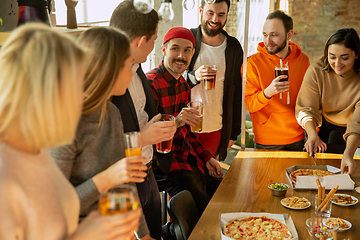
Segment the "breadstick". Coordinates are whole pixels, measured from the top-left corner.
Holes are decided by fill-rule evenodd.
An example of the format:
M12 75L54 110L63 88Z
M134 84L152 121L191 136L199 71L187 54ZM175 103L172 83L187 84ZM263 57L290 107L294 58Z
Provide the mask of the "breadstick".
M326 208L329 202L333 197L335 193L339 187L337 184L328 194L324 201L320 204L324 206L321 206L320 211L323 212ZM319 207L318 208L319 210Z
M322 200L321 201L322 197L322 187L319 180L320 179L316 179L316 182L318 186L318 201L317 206L319 206L321 204Z
M324 200L325 198L325 186L322 186L322 192L321 199Z
M333 238L333 240L337 240L337 232L335 231L332 232Z

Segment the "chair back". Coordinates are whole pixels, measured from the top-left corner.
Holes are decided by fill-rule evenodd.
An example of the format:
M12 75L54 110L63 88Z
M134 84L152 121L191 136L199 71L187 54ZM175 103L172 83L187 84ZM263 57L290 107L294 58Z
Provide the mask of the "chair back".
M168 211L173 223L176 236L177 240L187 240L196 224L199 219L199 213L194 200L190 192L186 190L180 192L171 198L168 203Z

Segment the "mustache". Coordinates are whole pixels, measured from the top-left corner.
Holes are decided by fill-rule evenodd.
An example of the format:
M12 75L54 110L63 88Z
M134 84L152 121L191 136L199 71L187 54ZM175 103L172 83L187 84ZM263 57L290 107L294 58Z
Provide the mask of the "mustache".
M175 59L171 62L175 63L173 62L180 62L186 64L187 64L187 61L186 61L182 59Z

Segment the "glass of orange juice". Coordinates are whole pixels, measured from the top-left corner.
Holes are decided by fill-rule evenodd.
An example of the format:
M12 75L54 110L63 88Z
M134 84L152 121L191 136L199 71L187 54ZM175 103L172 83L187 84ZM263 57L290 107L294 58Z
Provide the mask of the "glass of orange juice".
M138 132L129 132L124 134L125 144L125 153L126 157L141 156L142 152L141 153L140 140L140 133Z
M124 213L128 211L135 210L139 207L139 200L135 186L127 184L123 184L121 185L117 185L111 188L100 196L99 205L99 209L102 215L106 216L108 215L112 215Z

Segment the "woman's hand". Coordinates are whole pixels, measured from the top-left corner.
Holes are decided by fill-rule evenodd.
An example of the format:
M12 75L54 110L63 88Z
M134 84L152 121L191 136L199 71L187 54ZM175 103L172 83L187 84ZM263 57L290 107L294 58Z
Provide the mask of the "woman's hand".
M322 153L323 153L327 150L327 146L325 142L323 142L319 137L319 143L317 147L317 152Z
M131 182L139 183L144 181L144 178L148 175L144 172L147 168L146 165L147 159L143 157L131 157L127 158L124 158L115 163L105 170L96 175L92 178L97 188L100 193L105 191L111 187L122 184L126 183Z
M352 156L349 156L344 154L342 159L340 169L341 169L341 173L344 174L345 172L346 167L348 171L347 173L350 175L354 173L356 166L356 164Z
M97 240L101 239L105 240L126 239L135 239L134 232L138 230L139 224L139 219L141 215L141 208L138 208L137 210L115 215L107 216L102 216L99 211L93 211L81 222L79 226L73 234L65 240Z
M304 146L304 147L309 155L309 156L313 156L315 153L315 149L317 149L319 145L320 140L317 135L313 135L315 136L308 136L307 140Z

